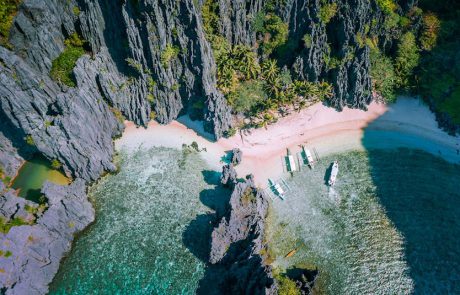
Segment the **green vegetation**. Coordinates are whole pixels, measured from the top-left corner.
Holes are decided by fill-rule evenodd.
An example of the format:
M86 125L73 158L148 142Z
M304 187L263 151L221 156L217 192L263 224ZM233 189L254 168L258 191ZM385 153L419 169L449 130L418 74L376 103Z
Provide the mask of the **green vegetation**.
M263 101L267 99L267 95L264 88L264 84L260 81L250 80L252 81L243 81L238 87L235 92L228 96L228 100L229 104L233 106L234 111L241 113L248 113L252 109L258 104L263 103Z
M4 186L9 186L10 182L11 182L11 177L7 175L6 174L2 166L0 164L0 181L1 181L6 185Z
M396 85L402 89L407 89L411 84L410 80L412 76L414 68L418 65L420 57L419 50L417 47L415 37L413 33L409 32L403 34L398 45L398 48L396 53L395 62Z
M35 146L35 143L33 137L31 135L27 135L24 139L25 139L26 143L31 146Z
M256 201L256 197L252 189L248 188L249 189L246 189L241 197L241 202L245 205L252 203Z
M327 3L324 1L322 1L322 4L320 8L319 17L323 23L327 24L328 23L329 23L332 18L336 15L338 8L338 7L337 3L333 2L334 3Z
M85 41L83 41L77 33L73 33L69 38L65 40L65 48L63 52L52 62L52 66L51 70L50 75L54 80L64 84L70 87L75 87L76 83L75 78L73 74L73 69L75 66L77 61L85 52L84 48L83 48Z
M295 282L285 275L284 274L280 274L279 271L275 270L274 273L274 278L275 278L277 282L279 287L278 292L279 295L299 295L301 294L300 290L296 286Z
M429 12L423 16L423 31L421 37L420 36L421 49L429 51L433 49L436 44L437 39L441 23L440 22L437 16L433 13Z
M11 27L13 23L13 20L17 12L19 4L20 4L21 0L0 0L0 45L8 48L12 48L8 41Z
M9 231L13 226L30 225L31 223L24 220L24 219L17 217L9 221L7 221L1 217L0 218L0 232L4 234L8 233Z
M272 53L278 48L286 43L288 35L288 25L282 21L280 17L274 14L269 13L265 15L263 12L257 15L254 22L254 26L256 31L261 37L258 42L263 54L268 55Z
M126 61L130 67L131 67L136 70L139 74L143 74L143 69L142 65L138 62L131 58L127 58Z
M396 77L393 64L391 59L381 53L379 49L376 48L371 50L370 58L371 64L371 77L373 84L373 89L379 93L384 99L388 103L394 102L396 98L395 91L394 91L396 83Z
M396 10L397 6L394 0L376 0L376 2L379 7L384 13L388 14L392 14Z
M121 123L123 123L125 120L125 118L120 110L115 107L110 107L110 109L114 115L117 120Z
M460 40L458 37L460 34L460 2L439 2L431 0L423 0L420 4L434 12L423 14L423 29L420 41L420 45L423 50L419 66L417 86L423 97L439 112L447 114L453 124L460 125L460 63L458 58L458 54L460 46Z
M167 67L169 66L171 60L177 57L180 51L178 47L170 44L167 44L165 48L161 53L161 57L160 55L162 65L166 68Z
M51 162L51 167L56 170L60 169L62 166L62 164L58 161L60 160L54 159Z
M79 16L81 12L78 6L74 6L72 10L75 16Z
M302 39L304 43L304 46L307 48L311 48L312 44L312 40L310 35L308 33L304 35Z

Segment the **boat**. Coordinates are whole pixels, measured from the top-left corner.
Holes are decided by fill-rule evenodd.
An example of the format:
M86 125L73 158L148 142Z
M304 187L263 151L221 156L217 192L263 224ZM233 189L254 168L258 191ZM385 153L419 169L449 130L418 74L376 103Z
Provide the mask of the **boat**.
M312 155L312 154L309 149L305 148L306 147L302 145L301 147L302 149L302 156L304 159L304 163L307 162L305 163L311 167L309 168L313 168L315 161Z
M283 201L285 196L285 192L284 190L279 183L276 182L271 179L268 179L270 189L279 197L280 197Z
M287 149L287 156L285 158L287 166L287 170L290 172L293 172L297 170L295 162L294 157L291 153L289 149Z
M338 165L338 161L334 161L333 165L332 166L331 173L328 182L329 186L333 186L335 184L339 168Z

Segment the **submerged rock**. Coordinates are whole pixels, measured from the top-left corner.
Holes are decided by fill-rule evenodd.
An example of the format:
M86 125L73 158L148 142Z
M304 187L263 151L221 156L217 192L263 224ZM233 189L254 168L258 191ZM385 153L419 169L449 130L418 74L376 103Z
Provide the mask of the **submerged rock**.
M48 182L44 185L42 191L48 200L48 209L37 220L35 224L29 225L13 226L7 234L0 233L1 251L10 254L0 257L0 264L1 270L0 283L6 294L44 294L48 292L48 285L58 270L60 260L70 249L74 235L82 230L94 220L94 210L85 193L85 181L77 178L71 185L67 186L56 185ZM22 207L25 200L17 197L13 194L6 194L0 200L2 218L10 219L18 217L19 212L11 213L10 207Z

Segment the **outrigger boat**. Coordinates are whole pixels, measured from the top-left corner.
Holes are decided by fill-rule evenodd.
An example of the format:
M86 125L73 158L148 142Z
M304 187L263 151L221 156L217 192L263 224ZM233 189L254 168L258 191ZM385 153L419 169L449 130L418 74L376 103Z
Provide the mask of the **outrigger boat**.
M289 149L287 149L287 155L285 157L287 171L292 173L293 172L297 171L296 165L295 162L294 157L291 153Z
M329 186L333 186L335 184L339 168L338 165L338 161L334 161L334 162L332 166L330 177L328 182Z
M315 161L312 155L312 154L309 149L305 148L305 146L303 145L301 146L302 150L302 158L304 159L304 163L308 165L311 168L313 168L315 163Z
M283 200L284 200L285 195L285 191L284 190L279 183L276 182L271 179L268 179L269 185L269 187L277 196Z

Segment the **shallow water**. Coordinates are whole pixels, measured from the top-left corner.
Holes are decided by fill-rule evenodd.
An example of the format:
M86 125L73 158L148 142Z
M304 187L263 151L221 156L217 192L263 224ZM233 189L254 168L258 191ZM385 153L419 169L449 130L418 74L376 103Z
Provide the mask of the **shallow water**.
M65 259L51 287L51 294L194 294L200 280L204 274L204 264L190 249L206 244L204 235L201 240L189 231L198 215L209 212L209 208L202 204L203 192L214 188L215 178L219 175L206 172L206 165L198 154L183 155L181 151L156 148L147 151L141 150L132 152L120 151L120 168L119 174L106 176L90 189L89 195L96 209L96 221L76 241L69 257ZM191 236L191 241L186 241Z
M318 267L322 273L316 287L321 291L330 294L430 294L460 293L460 248L457 238L460 233L460 225L456 217L460 216L460 194L455 179L460 179L460 167L420 151L401 149L397 150L370 150L366 152L353 152L324 158L312 171L306 169L292 178L286 179L291 188L286 201L275 200L269 219L268 238L271 242L271 254L276 257L273 266L288 270L294 266ZM326 169L334 159L339 159L340 169L338 181L334 189L329 189L324 183ZM284 257L291 249L297 249L296 254L289 258Z
M34 202L38 202L41 195L41 188L46 180L58 184L65 185L69 183L69 179L61 172L52 168L49 161L42 157L36 157L31 160L26 162L20 169L17 176L12 183L12 189L19 189L19 196L23 197Z

